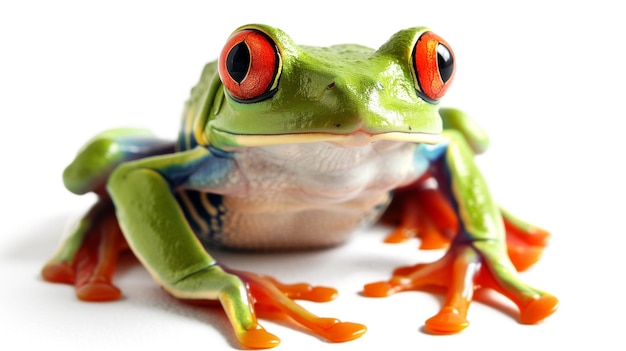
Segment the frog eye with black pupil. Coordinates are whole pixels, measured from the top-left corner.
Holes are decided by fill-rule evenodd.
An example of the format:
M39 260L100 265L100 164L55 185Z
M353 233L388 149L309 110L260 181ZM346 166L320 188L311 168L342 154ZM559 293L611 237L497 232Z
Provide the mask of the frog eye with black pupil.
M454 55L449 45L439 36L431 32L425 32L419 38L413 49L412 60L416 81L416 92L421 98L430 103L436 103L445 93L453 78L455 69Z
M244 29L232 35L225 45L219 57L218 70L221 81L232 98L240 102L249 103L261 101L270 97L276 92L281 62L279 51L272 39L260 31L253 29Z

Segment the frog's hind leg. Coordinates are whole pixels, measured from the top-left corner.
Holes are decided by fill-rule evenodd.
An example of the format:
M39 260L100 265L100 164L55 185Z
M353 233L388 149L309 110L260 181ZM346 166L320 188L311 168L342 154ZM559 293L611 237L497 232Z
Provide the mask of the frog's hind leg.
M87 238L82 250L79 251L76 260L76 279L75 284L76 294L79 299L87 301L106 301L115 300L120 297L121 292L117 287L112 284L112 279L120 252L128 247L116 219L113 211L108 211L100 220L100 224L92 229L93 232Z
M67 189L76 194L95 193L98 197L96 204L83 216L64 241L57 253L45 266L42 271L43 278L48 281L75 285L78 299L92 301L114 300L120 298L120 291L111 282L119 252L127 247L116 218L113 204L106 189L109 176L120 164L130 161L174 152L175 148L174 142L160 139L154 136L148 130L123 128L105 131L95 136L80 150L71 164L67 166L63 174L63 180Z
M109 301L118 299L121 294L120 290L112 284L112 279L120 252L126 249L127 245L116 219L113 206L109 199L100 199L80 221L63 243L55 256L42 268L42 276L46 281L60 283L73 284L78 298L85 301Z
M514 240L528 246L545 244L548 232L532 229L500 209L492 198L485 181L474 162L471 149L458 134L448 133L449 142L440 154L433 153L433 171L443 193L453 207L458 219L457 231L446 254L437 261L396 269L391 279L366 285L363 293L368 296L384 297L401 291L423 289L431 286L446 289L446 297L440 312L426 322L426 330L435 333L453 333L461 331L468 326L467 311L476 289L489 288L496 290L516 304L519 309L519 321L524 324L536 323L553 313L559 304L556 297L525 284L520 278L515 266L526 266L534 260L530 254L525 262L520 260L515 264L509 259L507 246Z
M449 247L452 238L458 229L458 219L443 191L436 186L428 186L434 180L429 177L425 177L407 187L395 192L391 205L382 220L396 227L385 239L385 243L400 243L413 238L420 238L420 249L439 249ZM506 210L500 207L500 211L506 232L507 254L518 271L524 271L537 262L541 257L550 237L550 232L519 219Z

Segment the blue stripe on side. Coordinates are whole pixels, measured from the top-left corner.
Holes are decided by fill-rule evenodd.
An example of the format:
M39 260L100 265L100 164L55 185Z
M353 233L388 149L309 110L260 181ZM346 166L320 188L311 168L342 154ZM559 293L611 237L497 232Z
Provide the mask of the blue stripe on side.
M193 115L187 114L181 121L177 143L176 142L177 151L181 151L190 150L194 148L199 145L193 133L193 130L186 130L189 123L193 126L194 121L193 120ZM192 119L190 122L188 119Z
M443 156L446 151L449 143L446 141L433 145L423 144L419 144L417 151L423 156L427 158L430 162L434 162L438 160Z
M175 194L177 200L187 219L189 224L196 235L205 246L222 246L222 242L221 238L224 234L223 231L224 217L227 211L223 203L223 198L221 195L193 190L181 190Z

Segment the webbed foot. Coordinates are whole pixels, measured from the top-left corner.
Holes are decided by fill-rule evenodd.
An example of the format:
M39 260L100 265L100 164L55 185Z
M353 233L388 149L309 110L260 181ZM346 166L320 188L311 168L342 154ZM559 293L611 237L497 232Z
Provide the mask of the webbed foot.
M455 243L442 258L435 262L396 269L391 280L364 285L364 295L374 297L382 297L406 290L416 290L432 286L446 288L447 290L443 305L439 312L425 322L426 330L432 333L445 334L460 332L468 326L467 314L468 308L473 298L474 290L482 287L494 289L507 297L516 304L520 312L519 321L524 324L536 323L550 315L557 309L558 301L554 296L531 287L521 281L513 265L506 260L501 259L503 253L493 249L495 244L488 241L480 241L469 243Z
M77 298L84 301L110 301L119 299L122 291L112 284L112 279L115 269L119 253L127 247L116 219L111 209L102 204L93 207L97 210L97 216L91 216L98 225L92 225L84 234L76 245L76 254L67 253L69 245L63 248L60 254L56 256L45 265L41 272L43 279L50 282L74 285Z
M295 284L284 284L271 277L243 271L227 270L238 276L248 285L256 313L260 317L265 318L290 320L304 327L314 334L331 342L344 342L358 338L364 334L366 330L365 326L357 323L343 322L335 318L326 318L316 316L295 302L296 299L320 302L326 302L334 299L338 295L334 288L315 286L303 283Z

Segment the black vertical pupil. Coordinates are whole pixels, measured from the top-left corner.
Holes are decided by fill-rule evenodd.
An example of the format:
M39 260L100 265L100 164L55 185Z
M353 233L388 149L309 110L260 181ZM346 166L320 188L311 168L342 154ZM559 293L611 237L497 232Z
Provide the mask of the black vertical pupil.
M230 75L237 83L241 83L245 77L247 75L250 63L250 51L244 40L233 47L229 52L226 59L226 67Z
M437 46L437 57L438 67L441 78L444 83L448 81L452 75L454 70L454 60L450 51L445 45L439 43Z

